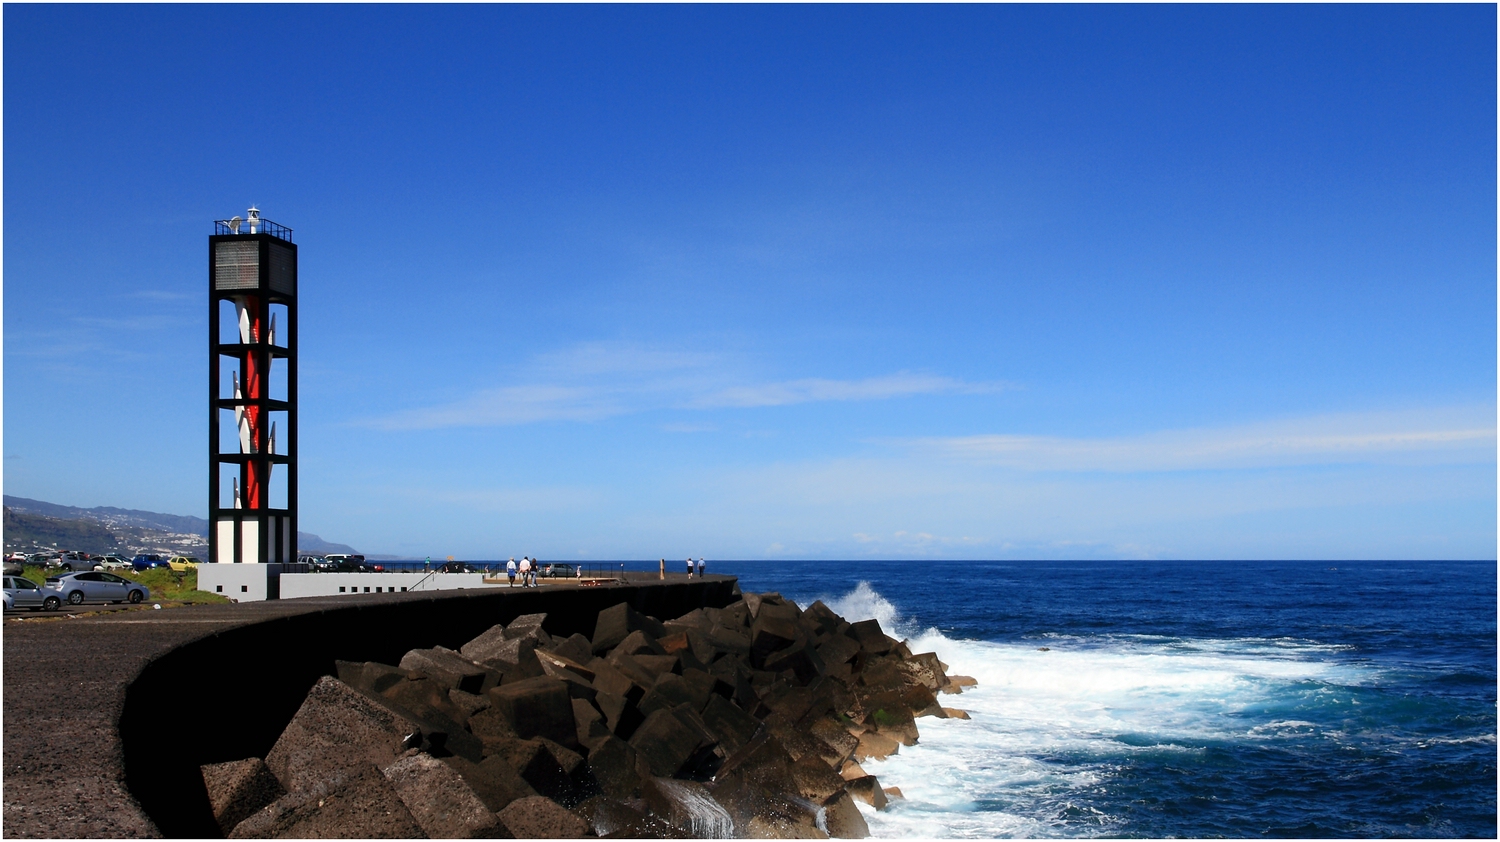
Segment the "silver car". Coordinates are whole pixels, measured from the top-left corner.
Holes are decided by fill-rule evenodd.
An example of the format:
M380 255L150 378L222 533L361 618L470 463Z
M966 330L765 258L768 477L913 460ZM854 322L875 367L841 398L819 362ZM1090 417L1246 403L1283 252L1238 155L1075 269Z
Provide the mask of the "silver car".
M9 608L27 608L31 610L38 610L46 606L46 600L49 594L38 585L30 580L19 576L5 576L3 580L4 593L9 601Z
M144 585L111 573L98 571L65 574L55 577L48 577L44 589L50 592L49 597L64 600L70 604L77 605L87 602L123 602L138 603L150 597L149 589Z

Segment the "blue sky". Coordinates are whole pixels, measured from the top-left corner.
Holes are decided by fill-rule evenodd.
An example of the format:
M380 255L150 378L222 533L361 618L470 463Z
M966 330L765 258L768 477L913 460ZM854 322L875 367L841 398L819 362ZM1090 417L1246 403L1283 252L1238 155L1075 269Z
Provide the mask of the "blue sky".
M213 223L253 204L294 231L301 252L301 528L368 552L459 557L708 558L1494 558L1496 547L1496 14L1493 6L733 6L5 6L4 11L4 491L69 504L206 514L206 240Z

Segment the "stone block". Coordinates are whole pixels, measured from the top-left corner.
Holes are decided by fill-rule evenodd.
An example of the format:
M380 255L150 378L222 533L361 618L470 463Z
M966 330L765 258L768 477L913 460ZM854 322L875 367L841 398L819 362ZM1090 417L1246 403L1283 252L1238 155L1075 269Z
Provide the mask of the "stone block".
M732 703L715 694L710 696L701 713L705 725L727 752L732 753L747 744L754 736L759 726L759 722Z
M867 776L868 774L860 765L851 759L845 762L841 768L839 774L844 780L849 781Z
M550 635L544 640L540 637L546 633L541 630L547 616L545 613L533 613L519 616L505 626L504 636L511 639L530 638L539 646L546 646L550 641Z
M266 765L288 792L304 790L362 764L380 768L390 764L407 746L407 740L419 728L385 706L330 676L325 676L316 683L267 756Z
M573 812L585 821L594 835L601 838L640 839L665 839L692 838L690 834L621 800L604 795L591 797L573 808Z
M508 715L502 711L491 706L476 713L469 718L467 725L470 732L478 738L520 738Z
M562 661L545 654L539 650L536 655L545 675L563 681L567 687L570 697L575 699L592 700L598 692L591 682L591 677L586 677L562 665Z
M539 794L566 804L573 800L574 788L572 779L555 756L540 739L525 740L511 739L492 743L493 755L503 759Z
M670 709L680 704L690 704L697 702L699 706L707 701L706 693L700 698L694 687L680 676L670 672L661 675L641 699L638 706L642 714L647 715L658 709Z
M701 743L700 736L668 710L658 709L647 716L628 741L630 745L645 762L653 775L668 777L675 775L692 757Z
M863 801L878 810L886 809L888 802L888 798L880 786L878 779L874 776L866 774L847 779L845 788L848 793L855 798Z
M869 660L859 674L859 684L874 691L888 691L895 692L905 687L905 677L897 662L892 659L881 657L877 657Z
M710 609L704 610L714 621L716 626L731 629L743 629L748 627L751 620L753 619L747 602L743 599L715 612Z
M460 647L459 651L462 656L477 663L484 664L491 660L508 639L505 634L505 626L498 623Z
M747 629L741 628L730 628L720 625L706 632L704 636L707 643L719 654L735 657L746 657L750 654L752 642Z
M571 747L577 744L577 737L568 687L564 682L552 677L543 676L491 689L490 694L492 706L508 718L517 735L523 739L541 736Z
M515 839L574 839L582 837L588 830L587 824L580 818L550 799L539 796L517 799L496 814Z
M599 611L592 640L592 651L598 655L613 649L624 640L632 631L642 631L653 640L663 635L665 630L660 622L637 611L625 602Z
M448 697L450 704L462 714L462 721L466 722L469 717L489 707L489 701L487 695L469 693L455 688L448 691Z
M536 655L545 670L549 666L569 671L587 682L592 682L596 674L585 664L592 659L592 654L580 662L554 650L536 649ZM574 637L581 638L581 634Z
M697 608L663 624L667 627L676 626L680 628L696 628L704 631L713 627L714 621L704 608Z
M608 663L617 672L625 676L630 682L644 690L654 685L657 677L664 671L648 668L642 659L650 656L642 656L638 657L627 654L621 650L617 649L608 655Z
M867 838L870 834L868 826L849 793L842 793L825 807L825 825L830 838Z
M580 665L585 664L593 657L592 646L590 639L579 633L574 633L565 639L559 640L554 637L554 644L549 650L557 655L568 659Z
M460 838L493 838L499 829L498 820L459 773L443 762L427 754L417 753L399 759L382 771L426 836L433 839Z
M799 629L794 622L766 615L763 610L761 617L757 618L751 630L750 664L757 669L762 669L766 658L772 653L791 646L799 639Z
M778 673L790 670L794 674L799 683L806 684L818 678L824 672L824 666L816 651L806 644L794 644L793 646L769 654L764 661L764 669Z
M934 715L939 707L933 691L920 684L908 684L901 691L899 695L903 703L913 714L919 714L933 709Z
M231 833L229 838L416 838L423 835L423 831L391 784L376 766L368 763L358 763L345 768L340 776L319 782L302 791L291 792L239 823Z
M715 801L707 789L701 783L660 777L647 777L642 783L643 798L651 813L694 838L734 838L734 823L728 812Z
M636 752L628 743L617 737L608 737L590 752L586 760L587 771L603 792L610 797L618 799L629 799L638 796L641 782Z
M580 747L590 751L603 740L612 734L602 713L589 701L573 697L571 701L573 707L575 727Z
M856 761L861 762L867 759L884 759L899 752L901 743L889 736L876 732L867 732L859 736L859 741L854 754Z
M911 677L923 686L935 693L949 682L943 665L934 652L928 652L914 655L905 661L905 668Z
M260 757L243 760L204 765L201 770L215 820L226 836L241 822L287 793Z
M835 795L843 791L845 780L818 757L807 753L792 764L792 773L799 795L821 805Z
M872 655L883 655L891 651L895 642L884 634L877 620L871 619L851 624L847 635L859 643L862 649Z
M393 666L372 662L335 661L336 677L347 685L368 694L378 694L399 682L416 678L417 674Z
M756 617L762 603L762 595L753 593L747 593L742 596L742 601L748 613L749 618L753 621Z
M656 677L669 672L674 672L679 668L680 662L678 658L670 655L655 655L642 654L634 656L634 660L644 668L652 677L653 684Z
M819 717L805 726L807 733L827 746L829 751L821 756L832 761L829 765L835 768L841 767L853 754L858 745L858 740L833 714Z
M475 694L481 692L484 687L489 670L451 650L441 647L409 650L402 658L400 667L419 673L450 688L456 688Z
M634 688L631 696L623 696L613 693L599 692L593 700L605 718L606 725L613 734L623 739L630 739L645 717L639 710L635 702L641 695L638 688Z
M817 646L818 656L827 664L846 664L860 651L860 644L849 636L836 634L829 637Z
M899 787L893 786L888 787L884 787L883 791L889 799L904 799L904 795Z
M489 756L479 763L456 757L443 758L443 762L460 775L472 791L490 811L496 812L517 799L536 795L536 792L502 756Z
M971 718L968 712L960 709L948 708L945 707L941 709L944 718L952 718L956 719L967 720Z
M915 745L919 735L912 713L898 697L893 703L887 702L869 712L866 720L867 724L874 724L878 732L894 739L906 746Z
M464 717L462 711L453 706L444 689L426 678L398 683L376 698L403 718L417 725L423 737L422 746L431 753L439 755L456 754L478 762L482 754L482 744L459 720Z

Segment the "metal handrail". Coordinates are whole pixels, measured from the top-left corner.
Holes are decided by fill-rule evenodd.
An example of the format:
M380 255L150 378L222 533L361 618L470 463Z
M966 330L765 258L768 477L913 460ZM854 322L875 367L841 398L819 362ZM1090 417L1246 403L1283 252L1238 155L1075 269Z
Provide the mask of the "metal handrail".
M236 227L231 220L215 220L215 233L219 235L233 235L245 233L261 233L268 234L288 242L293 242L293 229L263 218L254 223L256 231L236 230L245 228L251 224L248 220L241 220Z

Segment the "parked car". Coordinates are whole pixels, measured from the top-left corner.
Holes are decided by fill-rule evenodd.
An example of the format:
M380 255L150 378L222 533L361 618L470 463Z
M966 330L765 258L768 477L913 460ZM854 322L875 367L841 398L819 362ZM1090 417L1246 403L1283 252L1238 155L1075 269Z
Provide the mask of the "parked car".
M195 570L201 561L195 557L179 556L175 556L169 559L168 565L174 572L185 572L189 570Z
M21 561L14 561L8 560L3 563L3 574L7 576L17 575L18 576L23 574L26 557L24 555Z
M439 568L439 572L448 573L477 573L484 571L465 562L457 561L451 561L445 563Z
M313 572L324 572L329 570L332 566L323 558L318 556L307 555L299 557L298 562L302 564L307 564Z
M96 569L96 565L90 554L78 551L64 551L59 553L48 563L48 567L59 568L66 572L84 571Z
M364 555L339 554L330 554L324 558L328 566L327 570L334 572L379 572L379 567L365 564L365 559Z
M139 554L132 559L132 565L137 572L143 571L154 568L164 568L169 566L168 560L159 554Z
M114 574L100 571L63 574L57 577L48 577L43 589L50 592L43 600L58 599L65 600L73 606L88 602L104 602L115 603L127 601L133 603L141 602L150 596L149 587Z
M572 564L562 563L547 563L541 570L538 575L545 578L558 578L562 577L573 578L577 576L576 568Z
M6 600L6 609L27 607L31 610L38 610L44 607L46 595L40 586L28 579L18 576L5 576L3 580L3 588Z
M114 570L128 570L133 569L133 565L131 561L114 553L110 553L100 556L95 556L93 559L96 565L95 569Z

